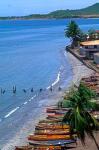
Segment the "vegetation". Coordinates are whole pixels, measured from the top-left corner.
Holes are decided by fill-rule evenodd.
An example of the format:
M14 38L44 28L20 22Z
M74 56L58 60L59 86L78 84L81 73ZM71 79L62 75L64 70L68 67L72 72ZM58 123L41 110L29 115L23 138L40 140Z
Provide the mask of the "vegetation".
M72 45L73 47L78 45L78 41L80 41L81 31L79 27L76 23L75 21L71 21L65 30L65 36L71 39L72 43Z
M64 124L65 123L69 123L71 127L71 131L76 131L77 133L77 135L83 144L85 144L85 140L86 134L94 140L98 150L99 150L99 147L96 141L94 136L94 132L99 126L99 122L92 116L90 112L95 109L98 109L99 111L99 105L95 103L92 99L95 98L95 93L94 93L88 88L83 84L81 83L78 89L79 90L73 90L68 97L64 100L65 102L65 106L70 108L70 109L65 115L63 119Z
M4 19L2 20L7 19L38 19L42 18L40 19L54 18L58 19L62 18L60 19L65 18L77 18L86 17L84 18L94 17L98 18L99 16L99 3L97 3L93 5L86 8L75 10L68 10L70 9L64 10L59 10L46 14L35 14L26 16L16 17L12 16L14 17L0 17L0 19Z

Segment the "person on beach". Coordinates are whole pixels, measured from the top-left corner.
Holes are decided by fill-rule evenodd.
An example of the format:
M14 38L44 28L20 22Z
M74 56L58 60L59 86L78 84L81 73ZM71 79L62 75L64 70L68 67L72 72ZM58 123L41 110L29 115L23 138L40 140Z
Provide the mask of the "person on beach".
M7 91L3 90L2 94L6 94L4 93Z
M40 91L41 92L44 90L41 88Z
M50 88L51 93L53 90L52 85Z
M15 95L16 91L16 86L13 86L13 92Z
M60 91L63 89L60 87L57 89Z
M23 91L25 94L27 92L24 88Z
M2 87L1 89L1 95L3 92Z
M31 90L32 94L34 91L32 87Z

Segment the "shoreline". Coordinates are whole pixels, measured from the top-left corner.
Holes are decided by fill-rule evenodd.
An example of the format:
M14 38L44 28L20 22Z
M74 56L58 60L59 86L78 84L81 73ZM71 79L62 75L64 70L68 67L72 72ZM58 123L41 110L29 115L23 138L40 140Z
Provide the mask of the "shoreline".
M74 17L60 18L29 18L31 19L26 18L22 18L8 19L0 19L0 21L25 21L29 20L27 21L38 20L62 20L69 19L67 20L72 19L99 19L99 16L94 17L96 16L87 16L89 17L85 16L86 17L82 16L80 17Z
M22 145L26 145L27 141L27 138L26 138L29 134L33 133L33 132L35 128L36 123L37 124L39 120L45 119L47 114L46 113L46 107L48 106L52 106L52 104L54 105L58 104L56 103L61 100L64 93L64 89L62 92L58 92L54 93L50 96L49 96L44 99L43 100L43 96L42 99L39 103L38 102L39 106L36 110L34 116L34 118L32 112L31 112L29 116L30 118L27 122L16 135L13 139L9 140L7 144L1 149L4 150L14 150L14 146L19 145L19 146ZM72 55L73 54L67 53L65 52L67 56L69 61L72 68L73 75L72 80L67 90L69 90L70 87L74 84L78 85L81 78L93 74L93 71L92 70L88 68L84 65L76 58ZM45 108L45 104L46 102L46 106ZM20 112L19 113L20 115Z

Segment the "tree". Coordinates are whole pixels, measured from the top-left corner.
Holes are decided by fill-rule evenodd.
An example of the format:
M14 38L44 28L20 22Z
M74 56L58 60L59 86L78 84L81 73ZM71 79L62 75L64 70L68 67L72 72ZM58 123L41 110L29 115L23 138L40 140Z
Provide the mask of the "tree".
M96 130L98 126L99 128L99 122L91 115L90 111L94 110L96 106L95 104L96 103L90 100L94 97L95 97L95 94L88 88L83 84L81 83L77 91L75 91L68 97L66 101L67 101L67 105L70 109L69 110L65 115L63 119L63 123L69 123L71 128L71 131L76 131L78 137L81 141L84 145L85 144L85 140L86 134L93 139L96 145L98 150L99 150L99 147L95 139L94 134L93 134L95 130ZM98 107L98 111L99 110L99 106L97 103Z
M65 36L69 38L71 38L72 42L72 45L73 47L78 45L78 42L80 39L81 30L80 29L76 23L75 21L71 21L65 30Z
M89 41L90 40L95 40L96 36L96 31L93 29L92 29L88 30Z

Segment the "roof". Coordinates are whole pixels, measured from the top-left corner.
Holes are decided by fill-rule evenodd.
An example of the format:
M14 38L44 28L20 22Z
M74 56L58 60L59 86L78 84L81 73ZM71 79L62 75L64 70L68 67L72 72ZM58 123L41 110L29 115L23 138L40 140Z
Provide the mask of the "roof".
M97 33L99 33L99 30L94 31Z
M80 44L83 46L90 46L99 45L99 40L93 40L95 41L91 41L81 42Z

